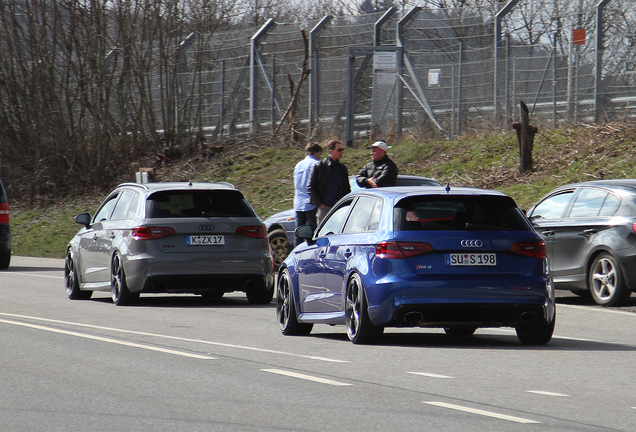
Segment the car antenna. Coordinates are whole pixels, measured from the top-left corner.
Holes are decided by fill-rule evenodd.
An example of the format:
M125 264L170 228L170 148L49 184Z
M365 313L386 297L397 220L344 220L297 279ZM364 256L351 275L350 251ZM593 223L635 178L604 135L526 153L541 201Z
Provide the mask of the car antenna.
M192 181L190 180L188 184L189 187L191 188L193 185Z
M445 189L447 193L449 193L451 189L450 187L450 183L447 183Z

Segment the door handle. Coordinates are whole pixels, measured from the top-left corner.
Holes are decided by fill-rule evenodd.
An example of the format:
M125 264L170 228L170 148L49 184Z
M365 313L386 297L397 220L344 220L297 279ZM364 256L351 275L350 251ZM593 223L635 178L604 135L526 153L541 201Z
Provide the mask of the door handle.
M546 230L548 231L543 231L541 234L545 236L550 236L554 235L554 231L552 230Z
M319 258L324 259L326 255L326 251L325 249L321 249L318 255Z
M594 229L587 229L582 232L587 235L592 235L598 233L598 230Z
M353 254L350 249L347 249L344 254L344 255L347 259L351 257Z

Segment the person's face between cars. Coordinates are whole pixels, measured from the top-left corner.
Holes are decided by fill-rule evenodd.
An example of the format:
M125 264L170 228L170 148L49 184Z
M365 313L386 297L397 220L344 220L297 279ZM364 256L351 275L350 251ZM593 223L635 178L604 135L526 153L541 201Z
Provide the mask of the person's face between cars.
M341 145L337 145L333 150L329 150L329 155L331 159L335 161L339 160L342 156L344 151L344 147Z

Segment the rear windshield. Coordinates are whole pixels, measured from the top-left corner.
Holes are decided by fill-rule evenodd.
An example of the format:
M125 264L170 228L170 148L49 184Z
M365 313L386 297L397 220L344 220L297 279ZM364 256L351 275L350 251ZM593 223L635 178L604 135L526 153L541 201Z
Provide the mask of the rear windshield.
M251 207L241 193L235 190L213 190L209 191L166 191L153 193L146 201L146 218L189 217L251 217L255 216Z
M510 197L492 196L418 196L404 199L398 202L394 210L395 231L428 230L511 230L521 231L532 230L532 227L525 216Z

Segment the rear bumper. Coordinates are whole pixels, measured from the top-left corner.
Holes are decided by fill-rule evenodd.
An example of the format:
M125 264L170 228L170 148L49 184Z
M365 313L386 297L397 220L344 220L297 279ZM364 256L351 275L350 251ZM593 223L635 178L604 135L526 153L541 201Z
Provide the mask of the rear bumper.
M268 289L272 286L273 276L255 274L249 275L241 274L239 275L200 275L166 276L152 276L147 278L143 287L142 292L149 293L193 293L200 294L212 291L218 292L219 291L229 292L236 291L242 291L246 292L254 290Z
M164 293L203 293L207 291L247 291L264 287L268 289L273 286L274 279L271 258L267 255L261 254L260 256L234 257L228 256L223 260L214 260L183 258L179 260L176 255L174 261L166 262L165 258L157 259L148 255L136 256L125 263L128 287L131 292Z
M403 281L367 286L366 290L369 307L369 315L372 322L377 325L399 327L411 326L432 327L442 327L463 324L478 327L514 327L519 322L540 319L550 322L555 314L555 305L554 292L551 282L546 278L535 278L527 279L519 278L488 280L472 280L459 278L454 280L418 282Z
M512 304L490 303L477 303L459 304L426 304L401 306L396 309L390 322L384 325L400 327L408 326L427 327L465 326L480 327L515 327L522 322L530 323L539 320L546 322L553 321L555 305L547 303L543 305L537 304L516 303Z
M11 237L10 228L8 224L0 224L0 253L5 254L10 253L11 249Z

